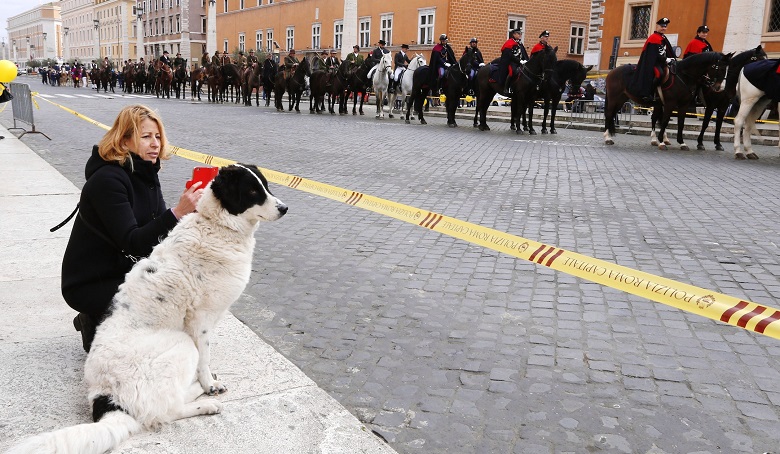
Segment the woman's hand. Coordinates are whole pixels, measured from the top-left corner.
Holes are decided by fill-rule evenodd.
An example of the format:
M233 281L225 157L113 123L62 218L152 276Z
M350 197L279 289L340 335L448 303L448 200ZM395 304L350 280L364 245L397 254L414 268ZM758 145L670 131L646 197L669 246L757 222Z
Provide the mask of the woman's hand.
M180 197L178 204L174 207L171 210L178 220L182 218L182 217L195 211L197 204L203 193L202 182L198 181L188 188L184 192Z

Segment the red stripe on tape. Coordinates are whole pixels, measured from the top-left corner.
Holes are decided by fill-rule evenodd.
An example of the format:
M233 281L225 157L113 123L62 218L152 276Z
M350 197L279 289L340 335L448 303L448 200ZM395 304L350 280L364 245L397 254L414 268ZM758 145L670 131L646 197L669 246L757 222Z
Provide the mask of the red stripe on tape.
M759 322L756 326L755 331L759 333L763 334L765 330L768 325L775 321L780 320L780 311L774 311L773 313Z
M761 306L757 306L755 309L748 313L743 315L738 321L737 326L745 328L748 322L754 317L764 312L768 308Z
M541 245L530 257L529 261L535 261L535 259L536 255L547 247L546 245Z
M562 255L563 251L562 249L558 249L558 251L547 261L546 266L549 267L551 266L555 259Z
M741 310L747 307L748 303L744 301L740 301L737 305L725 311L721 316L720 321L727 323L729 323L730 318L736 313Z

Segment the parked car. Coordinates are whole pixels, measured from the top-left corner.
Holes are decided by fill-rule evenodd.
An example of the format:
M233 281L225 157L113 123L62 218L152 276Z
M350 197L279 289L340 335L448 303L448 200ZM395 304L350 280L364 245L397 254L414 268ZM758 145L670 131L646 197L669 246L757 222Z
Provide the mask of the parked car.
M500 94L496 94L493 98L491 105L496 106L511 106L511 98L504 96Z

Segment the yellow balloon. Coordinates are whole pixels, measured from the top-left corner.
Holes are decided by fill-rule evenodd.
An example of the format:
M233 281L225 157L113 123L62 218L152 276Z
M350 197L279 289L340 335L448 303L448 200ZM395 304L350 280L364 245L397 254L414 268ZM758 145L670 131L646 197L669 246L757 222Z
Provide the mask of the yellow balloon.
M12 82L17 76L17 69L16 65L12 62L8 60L0 60L0 82L7 83Z
M443 94L439 96L440 103L441 102L446 102L446 95Z
M465 101L469 103L475 100L474 99L472 96L468 95L465 97Z

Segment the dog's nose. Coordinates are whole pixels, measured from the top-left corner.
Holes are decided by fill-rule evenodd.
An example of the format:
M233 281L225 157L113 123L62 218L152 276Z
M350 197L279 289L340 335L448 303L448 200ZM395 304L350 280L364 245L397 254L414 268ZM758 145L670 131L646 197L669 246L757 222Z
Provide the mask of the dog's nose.
M288 210L288 206L284 204L280 204L276 206L281 215L285 215L286 214Z

